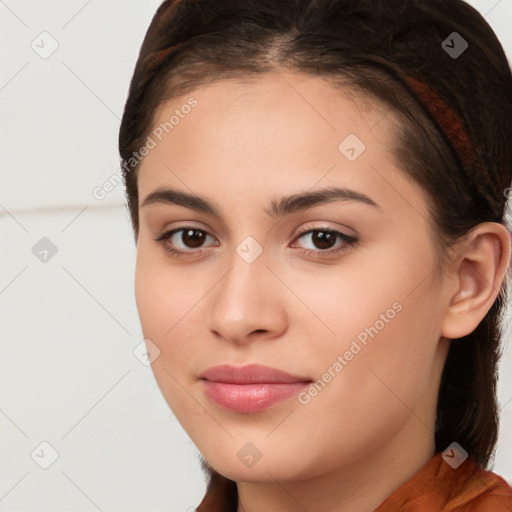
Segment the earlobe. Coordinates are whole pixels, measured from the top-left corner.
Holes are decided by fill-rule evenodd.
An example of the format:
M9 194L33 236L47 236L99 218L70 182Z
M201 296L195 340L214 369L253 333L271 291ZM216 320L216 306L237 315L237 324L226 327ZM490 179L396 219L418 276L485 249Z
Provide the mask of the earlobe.
M459 338L469 334L475 329L485 316L498 296L506 272L509 265L511 252L511 244L510 233L504 225L496 223L487 222L480 224L473 229L468 237L460 247L461 255L457 261L457 266L454 270L457 277L456 281L457 287L451 298L443 320L441 335L449 339Z

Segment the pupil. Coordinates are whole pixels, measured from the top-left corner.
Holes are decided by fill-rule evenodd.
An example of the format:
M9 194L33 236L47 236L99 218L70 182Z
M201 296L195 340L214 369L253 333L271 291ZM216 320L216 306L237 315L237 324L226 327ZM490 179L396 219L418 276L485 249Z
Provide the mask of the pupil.
M313 234L313 240L315 244L318 247L322 249L327 249L333 246L333 242L336 238L335 234L328 232L324 232L320 231Z
M204 233L198 230L186 230L183 232L182 239L183 243L186 245L193 247L200 247L204 241ZM185 237L190 237L188 238L192 241L189 242L185 240Z

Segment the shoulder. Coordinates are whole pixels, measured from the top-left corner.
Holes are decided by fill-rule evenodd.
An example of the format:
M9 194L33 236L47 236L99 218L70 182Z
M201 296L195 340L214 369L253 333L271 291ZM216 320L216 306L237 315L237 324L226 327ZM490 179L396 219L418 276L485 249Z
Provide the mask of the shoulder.
M512 487L500 476L479 466L471 458L467 458L464 462L457 467L453 467L444 460L441 453L437 453L426 465L409 480L397 489L377 508L374 512L394 512L414 510L414 512L479 512L512 512Z

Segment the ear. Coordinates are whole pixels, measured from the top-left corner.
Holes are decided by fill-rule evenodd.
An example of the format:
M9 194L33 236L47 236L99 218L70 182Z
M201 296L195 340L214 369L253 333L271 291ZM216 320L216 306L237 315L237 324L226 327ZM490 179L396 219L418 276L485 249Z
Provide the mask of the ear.
M484 222L474 228L458 249L459 255L452 269L456 277L454 287L456 291L452 296L441 325L441 335L449 339L459 338L468 335L475 329L485 316L491 307L499 293L502 283L510 264L511 250L511 235L506 226L502 224L491 222Z

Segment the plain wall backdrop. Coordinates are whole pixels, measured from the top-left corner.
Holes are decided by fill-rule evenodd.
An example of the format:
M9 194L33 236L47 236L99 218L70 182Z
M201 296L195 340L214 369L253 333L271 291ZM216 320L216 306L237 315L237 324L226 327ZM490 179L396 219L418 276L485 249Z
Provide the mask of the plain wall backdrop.
M195 448L167 406L150 370L134 355L143 338L134 301L135 246L121 183L100 198L93 192L119 173L117 146L118 130L130 79L142 39L160 0L5 0L0 2L0 137L1 145L0 230L1 382L0 430L1 453L0 510L7 512L118 512L192 511L206 491ZM505 352L500 373L501 428L494 471L512 482L512 355L509 307ZM471 0L499 36L510 60L512 56L512 0Z

